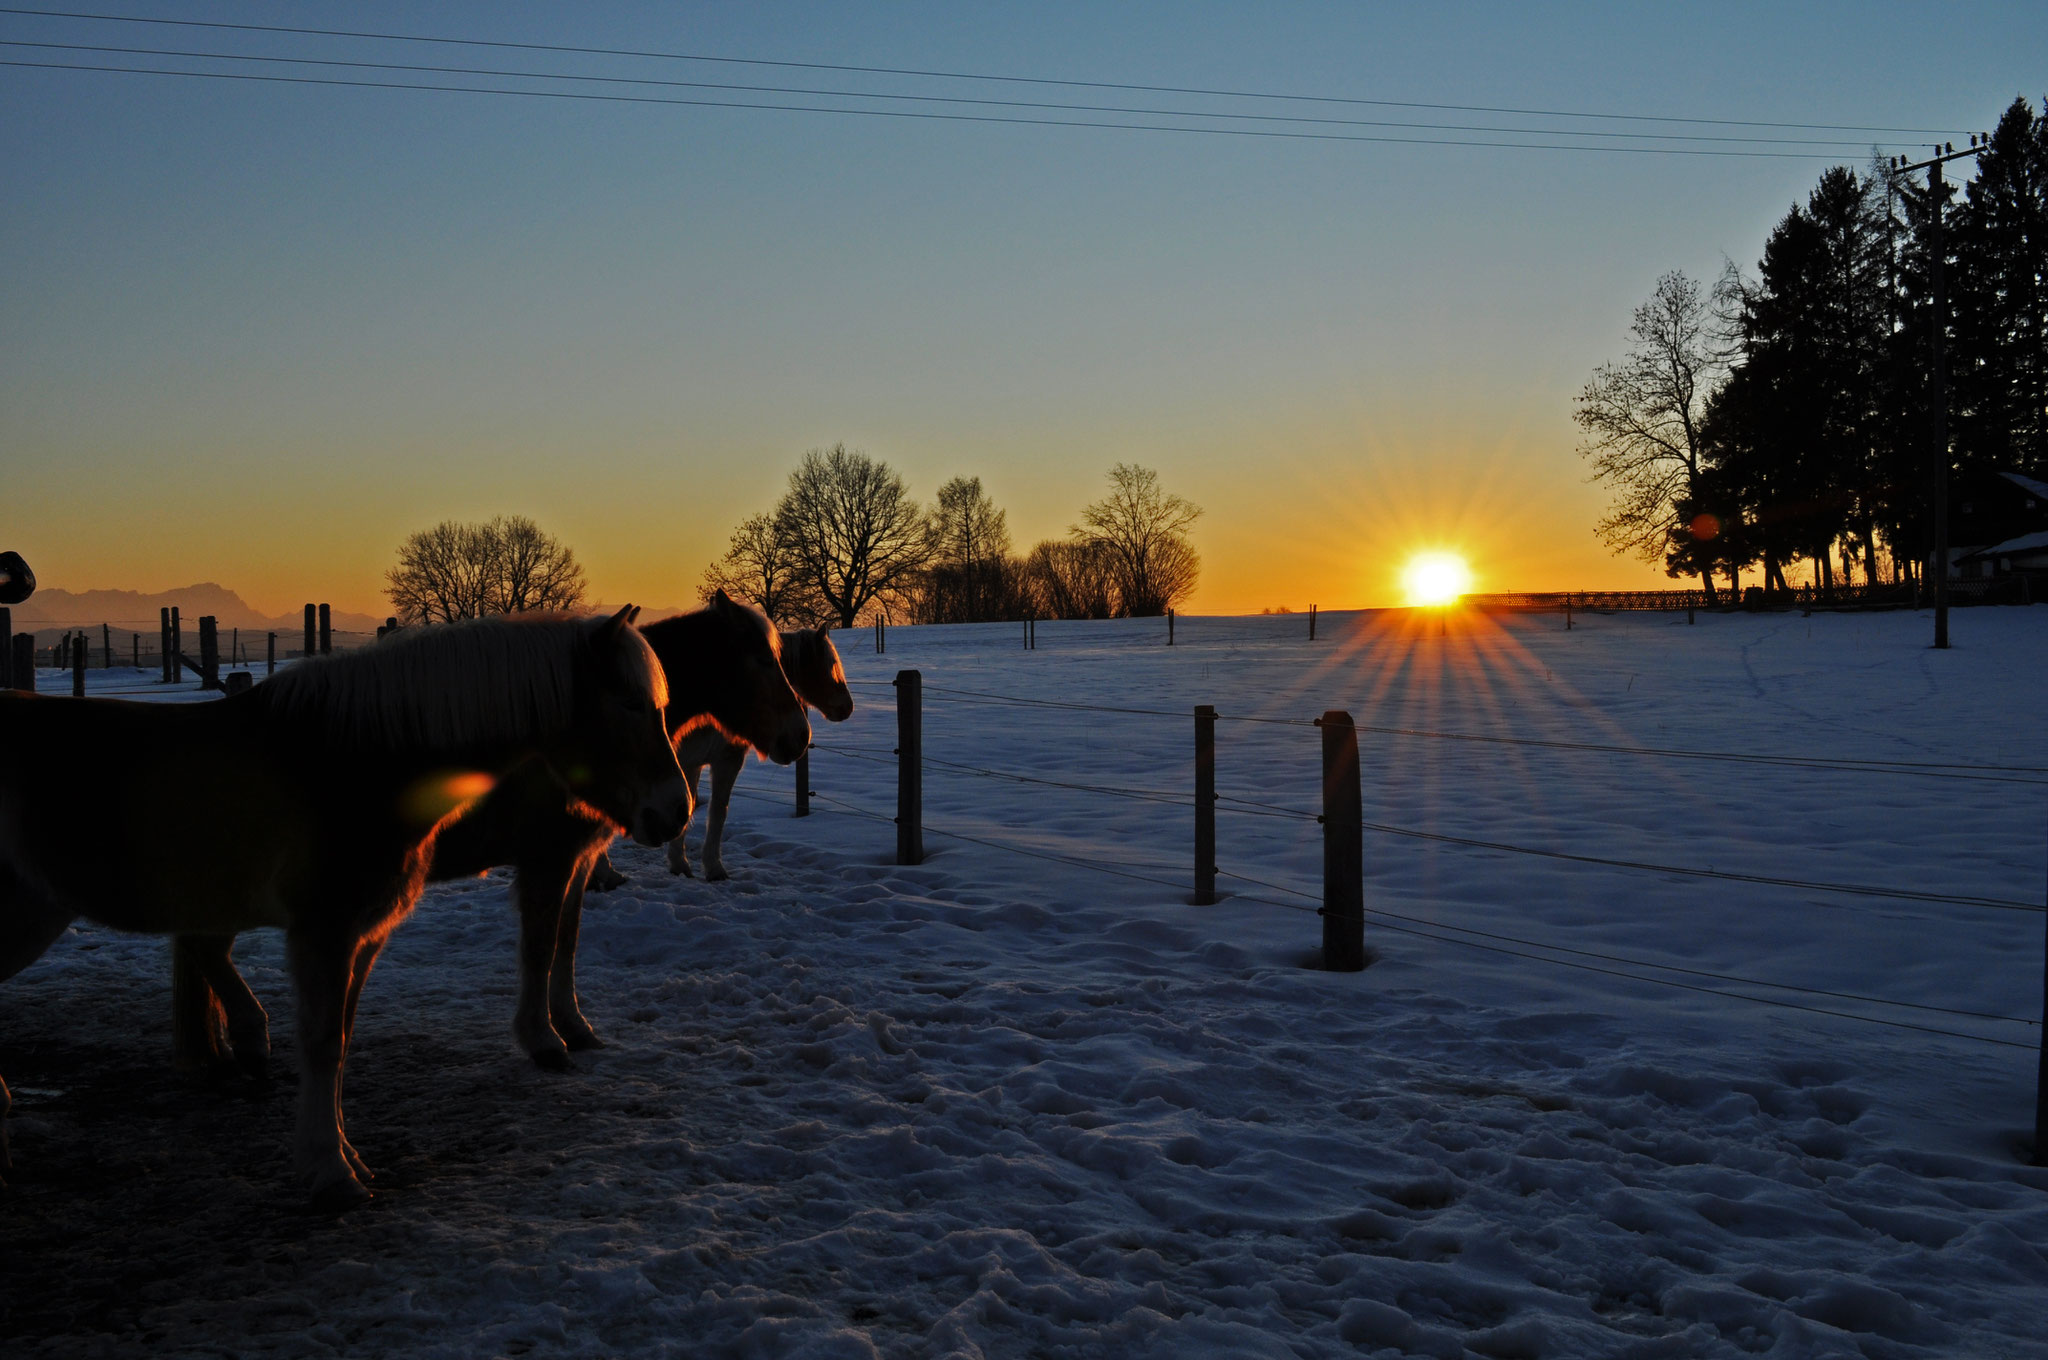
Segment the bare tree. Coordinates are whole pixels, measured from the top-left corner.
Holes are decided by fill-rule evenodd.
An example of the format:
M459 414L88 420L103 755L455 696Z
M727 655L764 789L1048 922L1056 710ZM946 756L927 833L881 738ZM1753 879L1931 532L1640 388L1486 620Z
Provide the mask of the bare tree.
M1161 614L1181 601L1193 588L1199 573L1199 556L1187 541L1186 530L1203 513L1199 507L1160 488L1155 470L1121 462L1110 470L1111 495L1084 508L1081 523L1071 531L1076 538L1094 545L1107 556L1116 578L1120 612L1132 616Z
M935 499L930 526L933 557L915 589L915 616L926 622L970 622L1022 617L1030 612L1025 601L1019 565L1009 557L1010 542L1005 514L984 491L979 478L956 477L941 487Z
M406 623L449 622L490 614L535 609L574 609L582 602L585 578L570 549L523 516L511 516L480 524L447 521L412 535L399 547L399 564L387 574L387 595L397 615Z
M484 611L491 613L515 613L530 610L573 610L584 602L585 576L572 551L526 516L498 517L482 528L495 542L495 569L490 576Z
M1048 618L1108 618L1116 615L1118 604L1113 568L1106 553L1090 542L1048 540L1037 544L1024 561L1023 574L1035 614Z
M1728 369L1728 351L1717 331L1714 303L1694 280L1676 271L1660 276L1650 299L1635 310L1630 329L1634 344L1620 362L1600 365L1579 395L1573 417L1586 436L1578 452L1593 463L1592 480L1610 484L1618 498L1595 530L1613 550L1661 561L1671 546L1678 503L1700 503L1704 465L1700 425L1709 399ZM1701 570L1701 579L1710 600L1714 592L1710 572Z
M985 492L979 478L955 477L942 486L936 495L932 518L935 557L937 561L955 565L970 565L1006 556L1011 546L1004 513Z
M784 626L808 626L823 617L814 593L804 587L796 554L777 532L777 520L767 513L749 517L734 531L725 555L707 568L699 594L708 604L719 590L754 603L773 620Z
M812 592L840 627L851 627L863 609L908 587L932 555L931 539L925 517L900 476L885 464L841 443L828 450L810 450L791 474L789 487L774 513L774 532L789 546L797 565L797 580Z
M451 622L483 615L493 569L493 546L483 526L449 521L410 535L400 547L398 565L387 573L387 595L398 617L405 623Z

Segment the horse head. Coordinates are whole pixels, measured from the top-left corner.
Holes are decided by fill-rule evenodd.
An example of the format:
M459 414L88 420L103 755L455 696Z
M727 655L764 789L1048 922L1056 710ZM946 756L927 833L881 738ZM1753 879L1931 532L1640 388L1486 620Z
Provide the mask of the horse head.
M611 616L586 620L577 668L576 720L568 748L550 754L550 761L579 797L626 829L638 843L657 847L679 834L694 812L691 791L677 764L664 719L668 693L666 677L655 652L631 625L640 610L630 604Z
M832 723L844 722L854 712L854 700L847 683L841 659L828 634L830 622L818 628L786 632L781 635L783 667L796 693Z
M711 716L725 732L749 744L775 763L790 764L810 748L811 732L804 705L785 674L780 651L781 638L762 610L734 600L721 590L715 593L707 611L719 621L723 652L710 703Z

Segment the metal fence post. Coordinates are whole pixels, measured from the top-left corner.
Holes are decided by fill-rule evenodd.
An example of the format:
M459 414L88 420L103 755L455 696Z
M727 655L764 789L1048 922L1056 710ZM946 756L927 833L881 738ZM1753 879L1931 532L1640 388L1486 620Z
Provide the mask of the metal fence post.
M304 646L301 655L309 657L316 653L316 605L309 603L304 606Z
M794 764L795 778L795 806L794 817L804 817L810 815L809 746L798 758Z
M916 865L922 862L921 793L921 673L916 670L902 670L895 679L898 725L898 758L897 863L904 865Z
M182 672L184 661L182 653L182 627L179 606L171 606L170 611L170 642L169 679L174 684L182 682Z
M1330 971L1361 971L1366 965L1363 935L1362 846L1362 794L1356 730L1348 711L1326 711L1318 723L1322 730L1322 763L1324 854L1324 904L1322 908L1324 967Z
M1312 641L1316 640L1317 624L1317 606L1312 603L1309 621L1308 639Z
M1216 902L1215 807L1215 733L1216 711L1212 705L1199 705L1194 708L1195 728L1195 767L1194 790L1195 816L1194 851L1194 905L1210 905Z
M267 644L267 674L275 674L276 654L277 634L273 631L268 633Z
M76 634L71 648L72 682L72 696L81 698L85 696L85 684L89 647L86 634L82 631Z
M166 607L160 607L160 682L169 684L174 680L171 644L170 609Z
M332 632L330 606L326 603L321 603L318 608L319 651L323 656L332 652Z

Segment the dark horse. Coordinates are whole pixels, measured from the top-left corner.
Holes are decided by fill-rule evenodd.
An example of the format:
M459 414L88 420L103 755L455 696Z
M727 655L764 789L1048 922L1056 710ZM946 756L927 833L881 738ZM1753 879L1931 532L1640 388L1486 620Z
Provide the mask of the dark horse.
M580 1010L574 983L574 959L586 878L619 826L582 803L553 767L535 760L519 767L443 831L433 849L428 881L473 877L501 864L516 867L514 898L520 914L520 984L513 1029L521 1048L544 1068L565 1069L569 1052L602 1045ZM760 611L718 593L708 607L639 629L666 671L669 688L666 722L673 743L715 734L717 742L746 741L785 765L806 750L811 736L803 708L784 675L776 634ZM194 1067L223 1061L220 1033L224 1023L237 1063L260 1074L267 1051L267 1017L232 965L232 936L180 936L174 950L173 1033L179 1066Z
M708 819L701 854L707 879L715 881L728 878L721 855L722 835L733 788L746 763L750 745L709 728L690 735L677 743L677 759L692 789L693 803L697 802L699 771L708 764L712 775ZM781 637L782 666L798 696L833 723L843 722L854 712L854 703L840 658L826 628L782 632ZM691 874L684 834L668 843L667 860L672 874Z
M383 941L418 899L441 830L465 803L533 760L556 772L587 814L654 846L669 840L689 814L689 795L661 717L668 690L656 654L630 625L631 607L605 619L526 616L415 630L377 647L305 661L244 693L193 706L9 695L0 698L0 979L27 967L79 916L122 930L226 937L257 926L283 928L297 997L300 1082L293 1149L296 1171L321 1207L342 1208L367 1198L366 1171L344 1134L341 1109L341 1073L360 993Z

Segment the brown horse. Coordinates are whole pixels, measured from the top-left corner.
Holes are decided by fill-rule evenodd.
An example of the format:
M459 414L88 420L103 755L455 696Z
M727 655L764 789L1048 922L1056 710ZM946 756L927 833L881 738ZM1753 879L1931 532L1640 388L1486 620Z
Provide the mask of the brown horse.
M544 763L529 761L443 830L426 876L432 882L475 876L501 864L515 866L514 900L520 915L520 984L513 1029L521 1048L544 1068L566 1069L570 1051L602 1046L580 1008L574 985L574 958L586 878L619 826L581 803L556 772ZM707 608L644 626L640 631L662 663L670 688L665 720L673 742L705 738L750 743L786 765L808 748L810 733L804 710L785 677L776 634L762 613L719 592ZM173 1033L180 1067L220 1063L223 1024L237 1063L260 1075L267 1052L267 1018L231 962L232 936L180 936L174 950Z
M733 788L746 762L749 745L710 729L690 734L677 745L678 761L696 798L700 770L708 764L712 775L710 810L701 855L707 880L718 881L728 877L721 855L722 835ZM828 628L788 631L781 633L781 655L784 670L797 694L832 723L844 722L855 709L840 657L828 634ZM667 844L667 861L672 874L692 874L686 847L686 832Z
M245 693L193 706L9 695L0 698L0 979L27 967L79 916L120 930L226 937L257 926L282 927L297 995L300 1083L293 1149L296 1171L321 1207L342 1208L368 1198L367 1172L343 1133L340 1080L358 999L383 940L416 902L443 827L466 803L512 772L538 763L557 773L579 807L653 845L670 839L689 813L689 796L661 718L668 691L656 653L631 626L631 607L607 619L527 616L416 630L373 648L305 661Z

